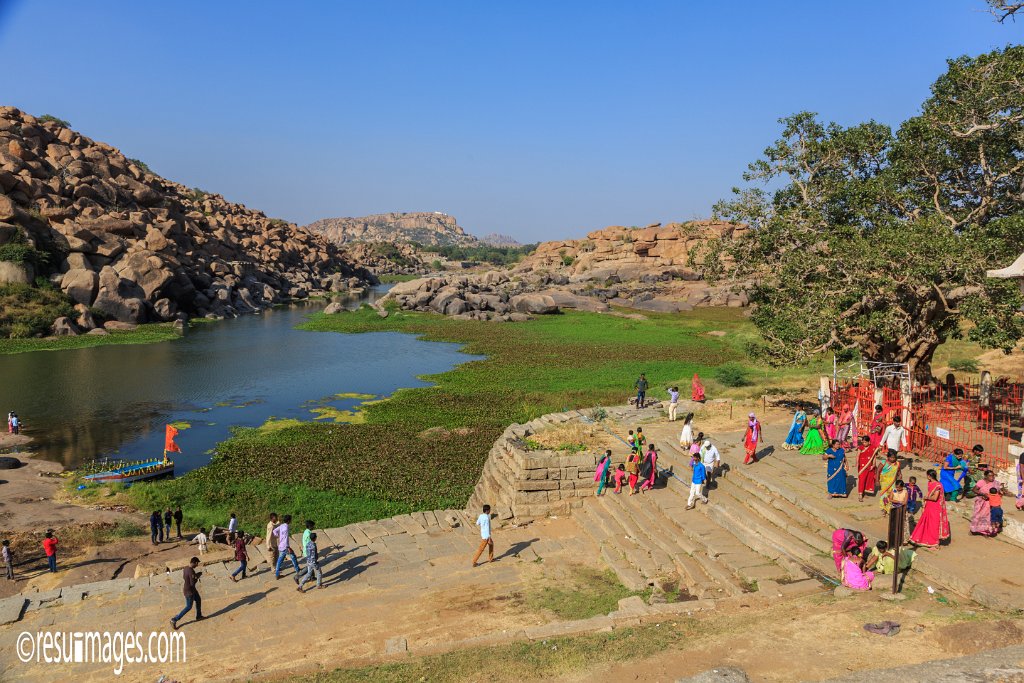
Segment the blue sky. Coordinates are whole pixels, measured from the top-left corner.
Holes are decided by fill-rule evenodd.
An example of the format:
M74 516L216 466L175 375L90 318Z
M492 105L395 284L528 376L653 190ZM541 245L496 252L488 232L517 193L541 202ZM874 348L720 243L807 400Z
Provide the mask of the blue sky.
M1024 22L999 26L985 14L982 0L864 0L860 2L605 2L599 1L411 2L113 2L0 0L0 47L7 59L0 85L0 102L67 119L80 131L147 162L156 173L303 224L321 217L413 210L446 211L472 233L503 232L527 241L572 237L611 224L636 225L704 217L778 133L777 118L806 108L846 125L870 118L892 124L914 115L948 56L978 53L1021 40Z

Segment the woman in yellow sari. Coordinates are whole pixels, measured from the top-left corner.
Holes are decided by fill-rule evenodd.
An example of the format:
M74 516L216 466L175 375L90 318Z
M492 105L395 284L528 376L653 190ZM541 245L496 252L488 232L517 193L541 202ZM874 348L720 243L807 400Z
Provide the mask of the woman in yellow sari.
M886 461L880 466L878 473L879 499L879 503L884 515L888 515L892 505L892 496L896 481L900 479L901 467L898 459L896 453L890 453L887 457Z

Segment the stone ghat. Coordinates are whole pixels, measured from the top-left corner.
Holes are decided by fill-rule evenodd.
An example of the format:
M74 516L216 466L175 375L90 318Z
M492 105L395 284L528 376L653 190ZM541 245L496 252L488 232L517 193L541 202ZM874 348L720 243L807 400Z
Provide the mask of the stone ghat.
M582 506L584 498L592 495L597 486L594 478L598 457L594 454L576 454L570 455L548 450L527 450L526 439L531 435L547 427L572 421L578 418L568 413L555 413L540 417L525 424L514 424L508 427L491 449L480 478L467 506L468 512L476 512L485 504L489 504L500 519L528 520L551 515L564 515Z

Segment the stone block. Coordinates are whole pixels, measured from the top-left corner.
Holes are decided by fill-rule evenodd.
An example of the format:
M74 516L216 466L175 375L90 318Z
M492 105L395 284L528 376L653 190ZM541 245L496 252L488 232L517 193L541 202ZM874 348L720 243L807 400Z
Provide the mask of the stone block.
M390 655L403 654L408 652L408 646L407 639L403 637L394 637L389 639L385 643L385 654Z
M517 491L545 491L556 490L560 487L560 482L556 480L534 480L530 480L520 481L516 482L515 487Z
M558 483L558 488L563 491L567 490L571 491L575 489L576 483L573 481L568 480L564 480Z
M29 600L21 595L18 595L0 600L0 625L6 625L16 622L21 619Z

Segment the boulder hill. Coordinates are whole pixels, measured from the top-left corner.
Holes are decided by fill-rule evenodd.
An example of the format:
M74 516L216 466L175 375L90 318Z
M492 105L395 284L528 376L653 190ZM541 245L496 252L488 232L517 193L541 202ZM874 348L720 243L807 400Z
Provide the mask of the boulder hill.
M395 212L352 218L346 217L321 219L306 226L308 230L321 235L336 244L346 244L352 242L413 242L426 246L478 246L481 240L466 233L453 216L438 212L415 212L403 213Z
M89 328L93 313L109 319L133 323L175 319L179 314L230 317L317 292L340 291L374 280L367 270L353 265L344 252L319 235L212 194L171 182L149 171L145 164L129 159L109 145L89 139L54 120L39 119L12 107L0 107L0 247L7 245L8 258L0 274L0 281L32 284L38 276L47 277L78 305L78 326ZM61 325L61 332L75 332L75 326Z

